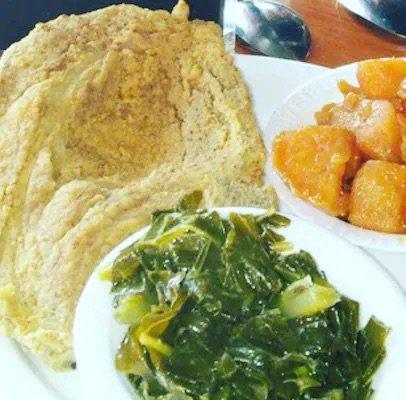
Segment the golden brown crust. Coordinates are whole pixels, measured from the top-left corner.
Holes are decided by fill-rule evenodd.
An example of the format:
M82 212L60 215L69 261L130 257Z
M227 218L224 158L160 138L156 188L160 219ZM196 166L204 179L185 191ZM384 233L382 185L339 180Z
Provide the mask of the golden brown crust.
M225 52L219 29L215 24L198 21L188 22L186 9L181 3L174 17L166 11L150 11L130 5L114 6L79 16L62 16L45 24L39 24L25 39L7 49L0 61L0 325L8 334L39 355L54 369L67 369L73 359L71 333L74 308L85 281L101 258L115 245L147 222L150 211L174 206L182 196L192 190L200 189L204 191L206 205L225 204L268 206L274 204L274 193L258 188L261 182L265 154L261 138L252 113L248 91L230 56Z

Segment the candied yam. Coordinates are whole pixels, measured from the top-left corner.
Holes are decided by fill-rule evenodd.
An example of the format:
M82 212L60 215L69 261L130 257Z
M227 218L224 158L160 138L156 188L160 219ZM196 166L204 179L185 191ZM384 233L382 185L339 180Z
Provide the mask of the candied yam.
M406 116L406 99L402 99L399 97L398 97L390 100L394 107L397 113L399 113L405 116Z
M321 110L315 113L315 118L318 125L331 125L331 110L338 104L334 103L326 103L321 109Z
M354 174L355 163L353 159L356 155L356 149L355 140L352 134L346 130L328 126L311 126L300 130L283 132L276 137L273 143L273 164L285 182L296 195L314 204L334 216L344 216L348 214L349 200L348 194L344 192L345 173ZM352 166L347 172L347 165L352 161Z
M339 80L337 83L338 88L339 90L344 96L350 93L353 93L361 95L361 91L360 87L355 86L344 80Z
M406 100L406 76L401 82L398 89L397 94L397 95L402 101Z
M400 147L402 138L402 130L397 117L395 109L391 102L384 100L371 100L363 98L353 93L349 93L345 98L343 104L338 104L330 109L329 114L329 118L325 117L324 122L328 124L349 130L355 134L358 146L365 158L369 158L388 161L401 162L401 156Z
M353 224L365 228L378 231L392 233L406 233L406 166L384 161L380 161L370 160L364 164L355 177L352 187L350 198L350 208L349 221Z
M401 149L402 159L403 163L406 164L406 135L405 135L401 145Z
M375 99L390 99L397 96L399 91L401 82L406 78L406 59L391 59L369 60L368 61L360 62L358 66L357 77L362 91L368 98Z
M401 129L402 142L401 143L401 156L403 163L405 163L406 165L406 114L402 114L398 113L397 115L398 121L400 125Z
M353 179L360 168L363 162L362 155L357 145L355 137L351 132L351 138L350 142L351 150L351 157L347 163L346 166L344 176L344 183L346 184L351 181Z

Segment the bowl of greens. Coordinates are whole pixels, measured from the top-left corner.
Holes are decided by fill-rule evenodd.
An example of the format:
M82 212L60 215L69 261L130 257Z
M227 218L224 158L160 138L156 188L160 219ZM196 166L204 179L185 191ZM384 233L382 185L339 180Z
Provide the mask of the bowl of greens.
M374 393L377 399L398 398L405 388L401 378L405 351L405 301L403 295L382 269L362 251L322 229L314 227L298 218L252 208L225 208L202 210L187 207L188 202L183 202L177 209L153 213L150 226L131 237L106 257L87 284L78 306L74 334L78 370L90 395L102 399L182 399L245 400L290 399L359 400L370 399Z

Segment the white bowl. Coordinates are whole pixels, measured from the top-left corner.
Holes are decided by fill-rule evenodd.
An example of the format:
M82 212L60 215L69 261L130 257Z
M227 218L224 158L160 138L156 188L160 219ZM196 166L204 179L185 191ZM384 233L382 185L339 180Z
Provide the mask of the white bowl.
M314 113L327 103L342 101L343 97L337 87L337 80L344 79L353 84L358 85L356 77L357 63L332 70L304 84L291 94L273 114L265 130L264 137L270 153L268 162L266 166L266 182L273 184L282 202L288 210L313 223L318 224L334 232L359 246L376 249L395 252L406 252L406 234L389 234L360 228L329 215L320 209L297 197L292 193L272 167L272 141L279 132L289 130L296 130L306 126L315 124Z
M287 215L291 220L290 226L278 230L295 245L295 250L303 249L309 251L315 259L320 269L326 272L328 280L343 294L361 303L361 324L365 324L372 314L392 328L387 345L388 356L375 377L373 386L376 391L376 400L400 399L406 391L406 382L404 378L404 362L406 358L406 304L404 296L400 289L388 274L371 258L363 251L332 233L293 216ZM77 367L87 393L87 398L94 398L100 400L130 400L136 398L124 375L115 370L114 363L116 351L128 327L116 323L113 316L112 297L109 292L110 284L100 281L98 272L112 263L122 250L140 238L148 228L144 228L127 239L106 256L91 276L82 294L76 312L74 330L74 344ZM236 207L236 208L216 208L222 217L227 217L232 212L258 215L266 211L261 209Z

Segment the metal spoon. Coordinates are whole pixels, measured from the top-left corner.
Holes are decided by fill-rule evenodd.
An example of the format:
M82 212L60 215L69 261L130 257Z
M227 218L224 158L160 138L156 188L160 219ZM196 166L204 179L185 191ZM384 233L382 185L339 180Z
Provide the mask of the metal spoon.
M406 38L406 0L339 0L340 3L351 12L372 23L384 30L401 38Z
M266 55L275 57L291 59L305 59L309 54L311 42L310 32L307 25L297 13L288 7L275 2L265 1L238 1L233 4L232 18L235 25L235 30L236 34L254 49Z

